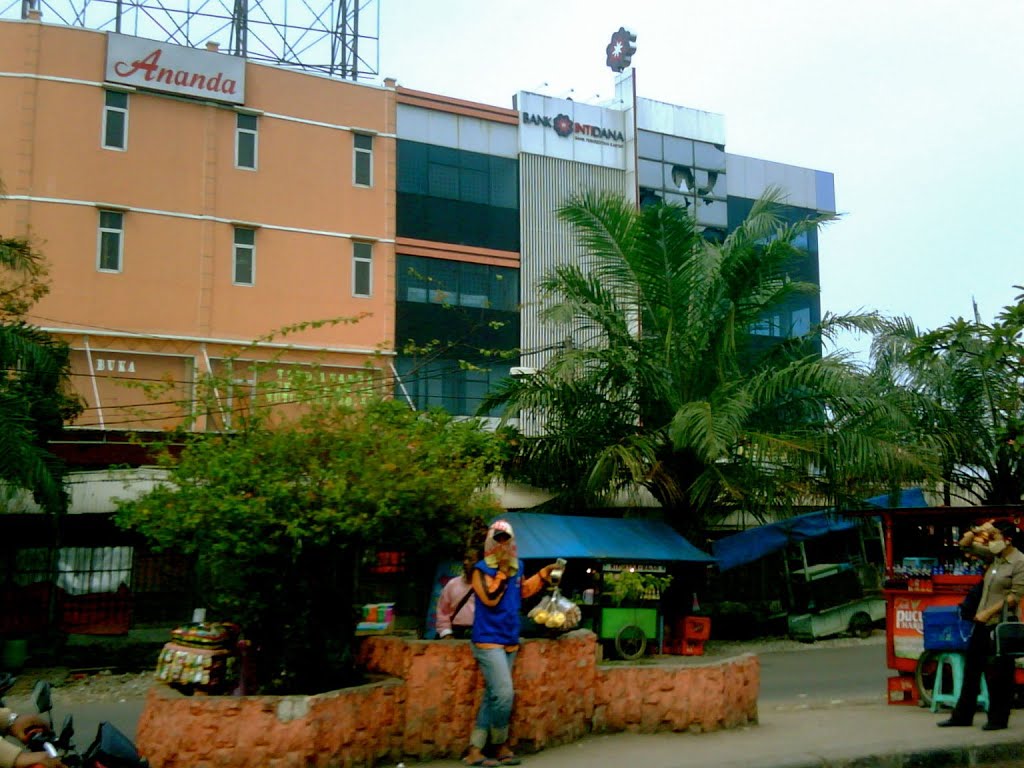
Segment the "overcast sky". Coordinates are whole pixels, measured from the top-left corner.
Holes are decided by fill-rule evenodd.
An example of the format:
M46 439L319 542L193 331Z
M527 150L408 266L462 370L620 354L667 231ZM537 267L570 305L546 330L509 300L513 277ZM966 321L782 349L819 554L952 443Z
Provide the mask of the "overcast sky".
M625 25L638 34L635 64L640 96L724 114L728 152L833 172L840 219L821 234L821 298L823 311L842 312L864 309L911 316L921 328L933 328L958 315L970 316L972 296L987 321L1019 293L1011 286L1024 284L1024 239L1021 234L1024 162L1024 0L844 0L634 0L625 3L606 0L380 0L380 72L405 86L508 107L517 90L536 90L582 100L611 96L613 74L604 66L604 49L612 32ZM867 342L847 339L844 346L861 353Z

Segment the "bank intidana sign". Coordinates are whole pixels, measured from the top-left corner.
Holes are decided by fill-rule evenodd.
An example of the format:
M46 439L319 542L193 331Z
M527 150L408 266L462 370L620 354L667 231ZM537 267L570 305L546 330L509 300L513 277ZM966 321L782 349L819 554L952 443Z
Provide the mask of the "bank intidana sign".
M553 118L549 116L526 112L521 112L521 120L524 125L532 125L550 127L558 136L578 138L599 143L620 144L625 143L625 137L623 131L605 128L596 125L574 122L571 117L563 113L557 115Z

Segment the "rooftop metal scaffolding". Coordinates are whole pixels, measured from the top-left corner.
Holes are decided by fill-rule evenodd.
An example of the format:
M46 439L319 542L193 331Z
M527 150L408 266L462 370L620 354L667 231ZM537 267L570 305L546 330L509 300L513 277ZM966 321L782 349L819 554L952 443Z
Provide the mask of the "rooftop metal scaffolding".
M199 49L210 41L219 43L222 51L258 62L266 62L352 80L369 79L377 76L379 68L379 0L0 0L0 18L27 18L41 13L41 21L136 36Z

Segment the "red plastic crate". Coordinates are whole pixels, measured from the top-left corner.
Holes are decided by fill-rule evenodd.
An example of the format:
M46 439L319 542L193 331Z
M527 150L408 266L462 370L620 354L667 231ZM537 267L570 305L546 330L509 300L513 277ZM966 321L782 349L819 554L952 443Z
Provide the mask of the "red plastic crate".
M682 641L681 654L679 655L694 656L699 656L704 654L704 640L697 640L685 639Z
M917 687L914 678L910 676L900 675L888 678L888 693L887 700L889 704L898 705L917 705L919 698Z
M710 638L711 619L707 617L688 616L683 619L683 637L688 640L698 640L705 641Z

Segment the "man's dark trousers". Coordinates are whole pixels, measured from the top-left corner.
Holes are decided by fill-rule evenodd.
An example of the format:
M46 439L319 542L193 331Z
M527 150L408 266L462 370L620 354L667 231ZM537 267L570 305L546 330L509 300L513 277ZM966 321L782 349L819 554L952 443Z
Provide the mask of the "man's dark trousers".
M1007 724L1010 712L1015 672L1014 660L1010 657L990 657L992 650L992 627L975 622L966 653L964 677L960 696L952 714L952 719L959 723L971 724L977 707L977 699L980 692L981 678L985 674L989 697L988 723L1003 726Z

